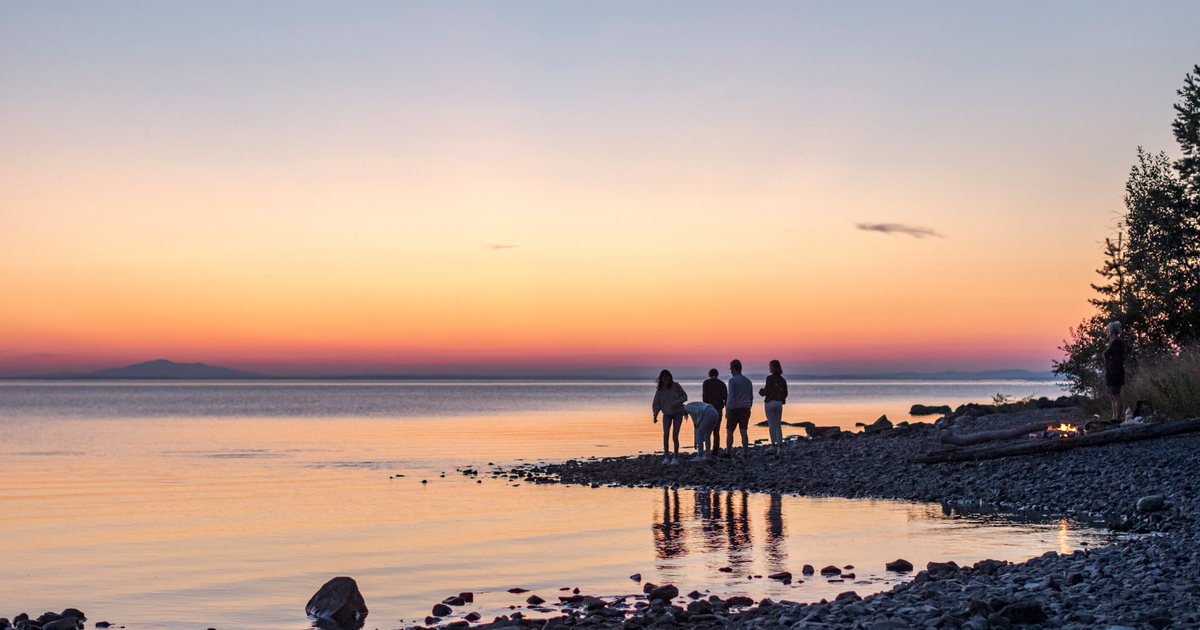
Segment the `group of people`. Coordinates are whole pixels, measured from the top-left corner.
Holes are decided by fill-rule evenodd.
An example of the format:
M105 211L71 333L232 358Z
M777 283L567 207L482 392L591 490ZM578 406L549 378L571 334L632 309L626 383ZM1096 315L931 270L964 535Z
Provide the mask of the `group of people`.
M663 417L664 464L679 464L679 435L685 415L691 418L694 424L694 441L698 462L720 454L720 431L724 415L726 430L726 450L733 455L735 431L740 433L743 456L750 445L747 432L754 401L753 384L749 378L742 374L742 362L736 359L728 365L731 376L727 384L721 380L717 369L711 369L703 385L701 401L688 402L688 395L668 370L663 369L656 381L656 390L652 406L654 422L658 422L660 412ZM764 388L759 388L759 395L764 396L764 412L767 419L771 442L778 454L783 445L782 414L788 391L779 360L771 360ZM672 438L674 446L673 455L670 448Z

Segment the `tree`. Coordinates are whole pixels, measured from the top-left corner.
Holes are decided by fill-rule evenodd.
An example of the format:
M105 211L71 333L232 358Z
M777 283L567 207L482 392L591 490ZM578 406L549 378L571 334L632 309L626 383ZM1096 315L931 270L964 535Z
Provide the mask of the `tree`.
M1128 369L1135 371L1138 364L1162 355L1176 354L1182 347L1200 342L1200 145L1200 86L1195 75L1187 74L1175 108L1177 114L1173 126L1184 157L1174 162L1164 153L1148 154L1140 146L1126 186L1125 211L1113 237L1105 241L1105 262L1097 271L1107 282L1092 286L1100 296L1090 301L1098 311L1070 330L1071 338L1061 348L1067 358L1054 362L1054 371L1067 379L1075 393L1098 392L1101 388L1102 353L1106 344L1104 329L1109 321L1121 321L1127 346ZM1200 65L1193 71L1200 76Z

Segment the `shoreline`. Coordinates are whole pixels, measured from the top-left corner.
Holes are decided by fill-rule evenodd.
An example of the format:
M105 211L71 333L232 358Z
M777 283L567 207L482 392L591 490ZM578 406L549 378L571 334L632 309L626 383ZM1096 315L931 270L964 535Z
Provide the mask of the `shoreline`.
M932 424L915 422L872 435L844 433L790 444L778 458L764 447L752 448L749 456L664 466L658 454L516 467L527 482L738 490L852 498L880 498L1034 510L1053 509L1060 513L1103 518L1112 531L1131 531L1145 535L1064 556L1052 551L1021 563L987 559L968 567L932 562L923 570L915 566L913 580L864 598L849 590L834 600L809 603L763 601L744 606L683 596L668 602L637 601L632 610L623 610L625 601L589 610L582 608L548 620L498 618L482 628L679 628L859 628L881 630L912 628L1004 628L1012 626L1054 628L1200 628L1200 501L1194 487L1200 485L1200 434L974 462L915 464L910 459L938 448L938 431ZM1076 407L957 418L955 431L1009 428L1036 421L1080 422L1087 419ZM1154 495L1167 497L1162 511L1138 512L1138 499Z

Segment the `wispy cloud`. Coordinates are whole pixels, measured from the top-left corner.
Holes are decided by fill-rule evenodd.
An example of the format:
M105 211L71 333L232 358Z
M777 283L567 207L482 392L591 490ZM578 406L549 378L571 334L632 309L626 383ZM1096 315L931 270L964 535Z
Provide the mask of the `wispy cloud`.
M520 245L504 244L490 244L486 246L488 249L497 250L516 248Z
M874 231L886 234L904 234L918 238L923 238L930 236L941 238L946 238L931 228L892 223L856 223L857 229L865 231Z

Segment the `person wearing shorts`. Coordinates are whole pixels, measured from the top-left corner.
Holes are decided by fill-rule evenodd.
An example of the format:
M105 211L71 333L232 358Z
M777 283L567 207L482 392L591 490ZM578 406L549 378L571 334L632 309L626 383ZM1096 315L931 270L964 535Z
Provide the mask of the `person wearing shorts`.
M654 422L657 423L659 413L663 413L663 424L664 464L678 465L679 443L679 434L682 424L685 411L684 405L688 397L680 384L674 381L670 371L663 369L656 381L656 390L652 405ZM671 455L669 440L673 437L674 441L674 456Z
M728 383L728 396L726 416L726 427L727 447L732 456L734 445L733 441L735 430L740 431L742 446L742 456L747 455L749 442L747 433L754 399L753 385L749 378L742 374L742 363L736 359L730 362L731 377Z

